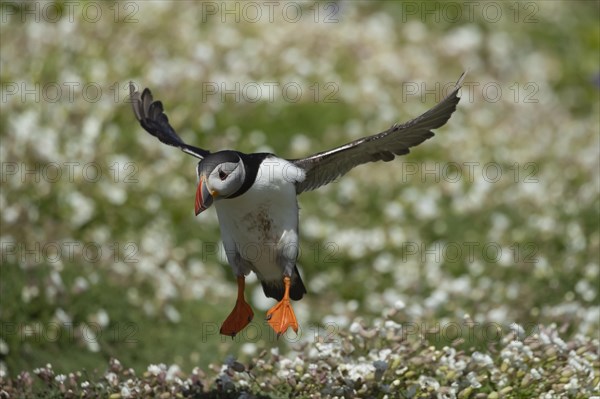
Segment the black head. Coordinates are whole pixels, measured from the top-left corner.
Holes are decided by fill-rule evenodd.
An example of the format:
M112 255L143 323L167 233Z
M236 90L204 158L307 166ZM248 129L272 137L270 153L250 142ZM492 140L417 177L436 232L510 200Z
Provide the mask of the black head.
M234 151L221 151L207 155L197 166L198 186L196 195L195 208L196 215L208 208L214 200L228 198L237 193L244 184L246 180L246 169L245 164L242 158L244 154Z

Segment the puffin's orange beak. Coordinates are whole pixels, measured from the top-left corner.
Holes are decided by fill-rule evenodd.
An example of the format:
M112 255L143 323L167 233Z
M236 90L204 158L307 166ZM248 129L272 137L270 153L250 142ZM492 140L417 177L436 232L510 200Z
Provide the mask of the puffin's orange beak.
M200 181L198 185L195 200L195 214L197 215L205 210L210 207L213 202L213 196L207 186L205 182L204 176L200 176Z

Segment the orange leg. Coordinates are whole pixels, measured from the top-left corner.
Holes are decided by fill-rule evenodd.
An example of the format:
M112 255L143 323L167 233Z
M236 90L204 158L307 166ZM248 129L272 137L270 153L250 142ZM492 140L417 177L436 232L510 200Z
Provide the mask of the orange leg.
M254 314L251 308L244 298L245 278L244 276L237 276L238 294L236 303L232 311L221 327L220 334L233 337L248 325L253 318Z
M298 330L298 324L290 302L289 293L291 281L290 277L285 276L283 280L284 282L285 291L282 300L273 307L267 312L267 320L269 324L277 334L279 336L286 332L290 326L297 334Z

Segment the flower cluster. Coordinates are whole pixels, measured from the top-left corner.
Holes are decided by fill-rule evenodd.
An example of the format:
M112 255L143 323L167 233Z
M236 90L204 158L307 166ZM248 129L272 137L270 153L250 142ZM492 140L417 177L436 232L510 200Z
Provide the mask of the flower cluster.
M127 398L223 397L280 397L291 395L331 398L353 397L402 397L427 398L435 394L442 398L495 398L520 396L535 397L561 397L586 398L600 394L600 362L597 339L578 337L566 342L558 343L558 333L555 327L544 328L537 334L520 341L516 335L505 336L494 355L458 349L456 345L439 348L426 345L423 341L402 339L403 332L401 324L389 324L385 327L365 327L357 320L358 332L344 334L334 341L297 349L284 356L275 349L264 351L247 362L241 362L231 357L221 365L212 365L211 370L206 372L196 367L186 376L177 365L152 364L138 377L133 370L123 367L118 360L112 359L105 373L92 376L79 372L56 376L51 365L33 370L37 378L24 371L15 379L0 378L3 388L0 394L19 397L42 392L58 394L67 398L92 398L96 397Z

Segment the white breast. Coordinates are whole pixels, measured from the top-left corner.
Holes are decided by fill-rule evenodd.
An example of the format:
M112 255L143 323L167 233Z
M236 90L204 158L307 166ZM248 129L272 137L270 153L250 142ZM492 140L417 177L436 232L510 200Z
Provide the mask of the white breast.
M235 272L241 269L246 275L249 271L248 267L256 272L263 281L281 280L284 269L289 275L294 267L298 251L298 210L295 183L304 179L304 171L286 160L271 156L264 160L260 166L255 182L247 192L240 196L232 199L223 199L215 201L214 205L217 211L223 241L228 259Z

